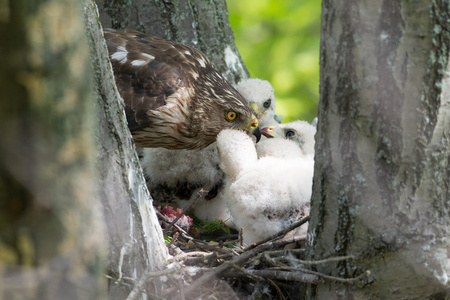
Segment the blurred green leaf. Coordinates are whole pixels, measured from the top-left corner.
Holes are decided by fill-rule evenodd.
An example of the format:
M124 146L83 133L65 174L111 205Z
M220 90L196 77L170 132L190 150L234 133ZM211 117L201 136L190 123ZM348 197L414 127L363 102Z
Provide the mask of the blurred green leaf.
M172 236L164 235L164 238L165 244L169 244L172 240L174 238L170 237Z
M277 103L277 113L284 116L283 123L299 119L310 121L317 116L317 110L319 95L319 59L321 0L288 0L284 1L266 0L228 0L227 2L231 24L235 34L236 44L252 77L268 80L274 86Z

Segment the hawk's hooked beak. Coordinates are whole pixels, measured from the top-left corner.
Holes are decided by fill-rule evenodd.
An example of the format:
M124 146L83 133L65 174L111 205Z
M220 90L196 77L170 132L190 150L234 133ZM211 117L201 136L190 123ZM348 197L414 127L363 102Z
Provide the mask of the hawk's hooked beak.
M251 133L256 137L256 143L258 143L261 137L261 131L259 127L259 122L257 118L255 117L254 117L250 126L249 131Z
M273 138L276 136L272 134L272 131L274 127L273 126L269 126L261 129L261 133L268 138Z

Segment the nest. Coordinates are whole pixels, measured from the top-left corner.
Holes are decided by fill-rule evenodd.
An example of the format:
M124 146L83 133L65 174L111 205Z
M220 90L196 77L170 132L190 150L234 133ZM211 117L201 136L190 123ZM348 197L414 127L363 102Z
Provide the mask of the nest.
M317 283L323 281L319 276L311 274L309 270L302 271L299 267L305 256L304 240L297 240L293 237L285 237L285 234L307 222L309 218L304 218L299 222L284 230L278 234L260 242L243 247L242 234L237 234L217 237L215 242L208 242L195 238L176 228L172 233L172 241L167 244L170 254L174 256L170 263L176 263L182 266L164 283L169 287L162 292L167 299L238 299L296 299L298 294L304 292L305 287L304 283Z
M309 215L281 231L263 240L245 247L242 232L223 235L205 239L201 232L195 231L188 232L179 225L184 224L186 220L180 222L185 217L184 212L189 210L189 206L176 217L171 219L157 210L158 219L164 231L166 242L169 252L173 257L169 261L165 270L159 271L146 271L141 278L133 279L133 283L129 285L131 292L126 300L137 299L142 292L153 298L154 292L147 290L151 281L158 277L162 287L161 292L163 299L281 299L299 299L299 295L305 295L306 284L318 284L328 280L343 282L351 284L357 283L365 285L371 276L370 271L366 271L353 278L343 278L326 275L313 270L315 265L354 259L354 256L333 257L318 261L305 261L305 240L291 233L309 221Z

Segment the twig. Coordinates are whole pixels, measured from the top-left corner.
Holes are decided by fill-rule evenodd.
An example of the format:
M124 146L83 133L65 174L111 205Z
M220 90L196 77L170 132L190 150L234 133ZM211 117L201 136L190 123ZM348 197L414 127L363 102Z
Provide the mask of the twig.
M182 249L184 250L195 249L199 249L207 251L214 251L218 252L222 254L225 254L230 252L230 249L226 248L219 248L218 246L214 245L198 243L187 243L183 245Z
M193 257L200 257L204 258L206 256L211 256L215 254L213 253L211 253L199 251L195 251L193 252L186 252L188 253L183 252L183 253L173 257L173 258L168 261L170 263L174 261L179 261L187 259Z
M183 251L178 247L174 245L173 244L170 248L169 246L169 251L172 256L175 256L180 255L184 253L184 251ZM168 262L171 263L171 261Z
M233 249L231 250L233 251L228 252L230 253L221 254L216 257L219 259L224 259L231 256L235 255L236 256L241 255Z
M121 247L119 260L118 269L119 276L117 280L113 283L116 285L122 280L122 270L123 260L125 253L125 252L128 247L128 245L125 245Z
M313 265L331 262L342 261L356 258L352 255L348 255L350 256L332 257L325 259L313 261L302 260L286 256L283 257L271 258L275 261L287 260L300 264L309 265Z
M239 239L239 235L237 234L225 234L220 236L214 239L217 241L224 241L233 240L237 240ZM225 242L224 245L228 243L228 244L235 243L237 242L235 241L231 241L229 242Z
M324 281L317 275L313 274L306 274L306 272L300 271L295 271L289 272L291 271L268 270L249 270L248 272L252 274L260 277L280 280L289 281L298 281L307 283L318 284Z
M195 239L186 232L179 227L177 226L179 225L174 224L173 226L177 228L177 229L181 231L182 230L183 232L181 234L183 237L189 240L193 240Z
M176 272L180 269L180 265L174 265L174 267L168 268L164 270L160 271L151 271L149 267L142 276L139 281L134 287L126 299L127 300L135 300L142 292L144 286L148 279L154 277L158 277L162 276Z
M371 273L369 269L365 272L354 278L344 278L327 275L322 273L305 269L300 268L296 268L285 266L278 269L289 270L296 272L298 271L318 276L322 278L328 279L340 282L351 283L357 281L362 278L370 276ZM285 256L284 257L270 258L264 253L267 260L274 263L282 260L286 260L297 263L307 265L313 265L331 262L341 261L356 258L352 255L339 257L331 257L326 259L314 261L309 261L297 259Z
M273 266L277 266L277 265L274 259L266 252L262 253L261 256L263 256L268 263L269 263Z
M194 206L197 202L203 195L203 188L201 188L197 194L196 198L189 204L189 206L182 210L182 211L169 225L165 228L164 232L166 235L168 231L185 213L186 212Z
M245 248L244 251L246 251L254 248L259 245L263 244L269 241L273 240L278 237L284 235L289 232L298 227L304 224L310 220L310 218L311 217L307 216L305 217L299 221L284 229L283 230L276 233L263 240L256 243L250 245Z
M288 239L276 240L275 240L272 242L274 246L274 248L279 248L289 244L291 244L295 242L301 241L304 239L300 238L292 237Z
M286 266L283 264L278 264L269 256L265 254L268 253L276 253L276 251L265 251L261 253L260 253L255 257L251 259L251 260L255 266L256 262L253 261L261 260L261 256L262 257L269 263L274 266L281 266L279 265ZM286 245L297 241L297 239L293 238L289 239L286 239L278 240L271 242L273 246L273 248L278 248L282 247ZM292 249L290 250L282 250L279 252L286 254L286 252L295 250L296 249Z
M369 277L371 275L371 271L367 270L363 273L353 278L344 278L327 275L322 273L305 269L297 268L295 268L296 273L297 271L306 273L318 276L325 279L333 280L338 282L349 283L353 283L365 277Z
M300 254L304 255L305 251L305 249L301 248L303 249L285 249L281 250L269 251L264 252L264 254L266 254L272 257L286 256L288 254Z
M279 286L272 280L268 278L267 277L267 281L271 283L275 288L276 289L279 296L281 300L285 300L286 299L283 294Z
M189 236L188 239L192 239L194 238L190 237L188 233L183 229L176 224L171 225L176 228L179 232L180 231L183 237Z
M160 212L157 210L155 210L158 217L162 219L164 222L169 223L170 221L168 217L164 215Z
M177 240L179 236L179 232L176 232L173 236L171 242L170 240L169 244L165 245L168 247L171 247Z
M185 290L185 295L191 294L193 292L203 285L208 281L219 275L231 266L228 264L223 264L218 267L214 269L210 272L206 273L196 280L189 286ZM251 257L259 253L272 248L274 243L267 243L255 247L255 248L249 251L245 252L239 256L233 258L230 263L238 265L247 261Z
M250 278L255 281L264 281L264 278L261 277L256 275L251 272L245 270L238 266L238 265L228 262L227 264L232 268L245 275L245 276Z
M240 254L235 250L231 248L230 249L230 250L234 255L239 256Z
M126 286L131 288L133 286L130 284L126 283L122 281L118 281L118 279L111 277L113 276L107 275L105 273L105 277L109 279L114 281L114 284L116 284L116 282L121 285Z
M177 229L177 230L181 232L182 236L188 239L193 240L194 238L190 236L187 232L176 224L171 225ZM156 212L157 216L163 220L164 222L169 223L170 221L168 217L164 215L160 212L156 210ZM165 234L166 234L165 230L164 233Z
M254 248L244 252L239 256L233 258L229 263L236 264L234 265L239 265L248 261L251 257L256 255L267 250L272 249L276 247L282 246L288 243L290 243L293 241L288 241L282 240L284 241L279 241L271 242L269 241L263 244L254 247ZM203 285L203 284L217 276L218 276L229 268L231 266L228 264L223 264L207 273L206 273L196 280L189 286L185 289L185 295L191 294L193 292Z

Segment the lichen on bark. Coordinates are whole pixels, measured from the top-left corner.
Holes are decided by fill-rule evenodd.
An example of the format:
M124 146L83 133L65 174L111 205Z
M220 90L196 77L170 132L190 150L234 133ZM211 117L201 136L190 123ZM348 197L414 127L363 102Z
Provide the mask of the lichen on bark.
M396 296L408 299L420 299L444 292L449 287L447 255L450 209L446 203L449 193L449 148L448 95L441 87L445 82L449 50L448 2L443 1L379 1L323 2L321 49L321 82L318 132L316 136L316 163L307 251L311 260L340 255L356 255L356 260L338 264L331 269L318 266L317 270L336 275L353 276L367 269L372 270L372 277L363 285L345 286L332 283L309 288L309 298L324 299L337 294L364 298L385 299L395 288Z

